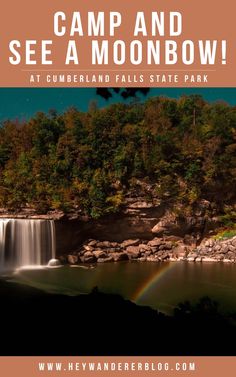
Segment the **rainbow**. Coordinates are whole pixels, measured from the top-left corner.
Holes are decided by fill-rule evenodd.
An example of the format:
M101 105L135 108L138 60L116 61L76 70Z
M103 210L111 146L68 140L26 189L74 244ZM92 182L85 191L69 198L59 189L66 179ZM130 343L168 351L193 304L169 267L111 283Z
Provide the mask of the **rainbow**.
M160 265L159 263L158 266L158 270L147 279L135 292L132 298L133 302L137 302L143 298L148 292L151 289L162 279L174 268L176 267L177 263L172 262L168 263L169 262L165 262Z

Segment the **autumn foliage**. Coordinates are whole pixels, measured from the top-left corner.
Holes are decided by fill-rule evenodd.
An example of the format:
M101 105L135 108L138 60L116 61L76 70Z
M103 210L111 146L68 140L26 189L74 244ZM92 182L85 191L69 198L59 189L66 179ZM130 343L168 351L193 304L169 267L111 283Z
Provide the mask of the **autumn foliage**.
M67 212L76 209L94 218L113 212L119 211L124 202L124 198L136 179L151 183L156 195L161 199L168 198L191 206L198 200L203 198L212 201L224 212L224 207L235 203L236 191L236 109L222 102L212 104L205 102L201 96L182 96L178 100L160 97L152 98L143 103L126 104L122 103L109 106L104 109L97 109L95 105L85 114L72 107L62 114L51 111L47 114L39 113L27 122L5 121L0 128L0 206L14 210L29 206L44 214L49 210L58 209Z

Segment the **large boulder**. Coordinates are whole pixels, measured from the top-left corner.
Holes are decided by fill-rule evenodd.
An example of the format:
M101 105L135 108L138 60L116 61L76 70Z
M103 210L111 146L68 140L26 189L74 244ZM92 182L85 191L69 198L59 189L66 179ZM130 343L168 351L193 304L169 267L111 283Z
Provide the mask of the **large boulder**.
M170 258L170 254L167 252L166 252L162 254L160 258L162 261L165 261L169 259ZM159 258L159 255L158 256Z
M114 261L116 262L121 261L127 260L129 259L127 254L124 252L116 252L118 253L113 253L109 255L112 256Z
M88 246L92 247L96 247L98 241L94 240L90 240L92 241L89 241Z
M186 248L185 246L180 244L173 248L173 255L179 258L180 257L185 257L186 255Z
M93 253L97 259L100 258L106 258L107 256L107 254L102 250L94 250Z
M143 256L144 257L140 257L138 260L141 262L145 262L147 259L147 257Z
M165 214L158 223L151 229L152 233L158 234L162 234L165 231L169 229L177 226L177 218L175 213L168 211L167 210Z
M83 248L84 246L84 250L89 251L93 251L93 247L90 245L84 245Z
M165 242L165 249L167 250L171 250L173 247L173 243L171 242Z
M99 258L97 259L97 263L104 263L113 262L113 257L111 256L104 258Z
M154 239L148 242L148 246L155 247L157 247L161 245L163 241L162 240L161 238L154 238Z
M232 238L231 243L236 249L236 236Z
M111 242L110 244L111 248L120 248L120 243L116 242Z
M112 247L106 250L108 253L113 253L122 251L121 250L121 248L119 247Z
M139 245L140 241L139 239L134 239L136 240L128 239L130 240L126 240L122 242L121 246L122 248L126 248L130 246L135 246Z
M137 259L140 255L140 251L138 246L128 246L126 249L126 251L128 255L129 259Z
M224 261L225 255L223 254L218 254L215 256L216 260L222 261L223 259Z
M67 258L68 263L72 265L78 264L79 260L79 259L78 255L68 255Z
M236 256L234 252L230 251L227 253L227 258L231 259L235 259Z
M222 244L221 253L226 254L229 250L229 248L227 244L223 245Z
M47 265L49 267L57 267L62 265L60 260L58 259L53 259L49 260L49 261Z
M92 252L88 251L84 253L83 257L81 257L81 261L85 263L92 263L96 262L96 258Z
M202 246L201 245L198 249L200 255L205 256L203 255L208 255L209 253L209 249L206 247Z
M151 250L151 247L147 244L145 244L141 243L143 244L139 244L139 248L140 252L146 252Z
M99 248L108 248L112 247L112 242L108 241L99 241L101 242L97 242L96 246Z

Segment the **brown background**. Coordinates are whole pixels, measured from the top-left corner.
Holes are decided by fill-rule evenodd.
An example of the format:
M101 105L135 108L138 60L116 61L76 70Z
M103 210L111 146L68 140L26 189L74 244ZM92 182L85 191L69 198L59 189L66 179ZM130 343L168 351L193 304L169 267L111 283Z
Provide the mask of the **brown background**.
M42 74L42 82L33 85L44 87L53 85L46 83L44 79L46 74L67 74L110 73L112 79L116 73L135 74L145 73L146 78L150 74L179 74L180 82L176 84L151 84L155 86L219 86L232 87L236 86L236 76L235 72L236 60L236 38L235 15L236 6L234 0L226 0L222 2L211 0L188 1L184 0L153 0L143 1L111 0L107 1L85 0L81 1L77 0L64 1L60 0L43 0L39 1L25 0L17 1L9 0L1 3L0 42L1 55L0 86L5 87L22 87L33 86L29 82L30 74ZM91 40L97 37L75 37L78 41L80 66L64 66L66 47L70 36L56 37L53 32L53 16L55 12L61 10L67 14L68 26L70 25L72 11L80 11L82 15L82 21L86 19L85 15L89 11L118 11L122 13L122 24L115 36L110 40L122 39L128 42L134 39L133 34L136 11L146 11L146 21L150 20L151 11L178 11L183 13L183 33L176 41L191 39L195 42L200 39L208 39L227 40L227 65L222 65L220 58L216 66L201 66L197 60L194 65L186 66L179 64L172 66L148 66L144 64L138 66L134 66L128 63L124 66L117 66L113 64L102 67L97 67L98 71L91 65ZM8 45L12 39L17 39L22 42L27 39L54 39L52 56L53 66L25 66L23 61L19 66L12 66L8 61L9 54ZM189 74L208 74L208 84L185 84L181 79L184 73ZM95 83L88 84L57 84L53 86L99 86ZM123 84L123 86L152 86L147 81L142 84L138 83ZM122 86L111 81L109 85L104 83L103 86ZM166 35L165 39L175 39ZM143 40L150 39L152 37L144 37Z
M236 357L0 357L0 375L5 377L9 376L10 377L30 377L49 376L53 377L58 376L63 377L74 376L91 377L103 376L116 377L120 376L135 377L160 376L167 377L171 376L186 377L221 377L225 376L230 377L235 377L236 363ZM114 363L123 362L162 363L169 363L169 365L175 369L175 363L190 363L194 362L196 367L195 371L142 371L99 371L95 372L83 371L64 371L64 366L67 366L67 363L81 363L84 362L102 362L116 362ZM61 372L57 371L38 371L38 363L44 363L63 363L63 368Z

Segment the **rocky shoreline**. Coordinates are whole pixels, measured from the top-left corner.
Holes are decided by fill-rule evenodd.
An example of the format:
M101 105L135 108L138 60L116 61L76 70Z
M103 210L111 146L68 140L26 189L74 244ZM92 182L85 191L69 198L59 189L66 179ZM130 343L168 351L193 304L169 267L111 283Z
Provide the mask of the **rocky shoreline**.
M33 208L24 208L20 211L12 212L4 208L0 208L0 218L34 219L49 220L55 220L57 250L56 255L62 264L79 265L133 260L143 262L173 262L177 261L198 262L215 262L236 263L236 231L231 231L231 238L216 239L228 230L221 222L221 218L213 204L205 199L198 201L190 212L186 212L186 208L180 205L175 205L168 200L160 201L152 195L152 202L148 201L144 193L154 193L153 188L144 182L138 181L136 189L127 193L126 202L122 210L118 213L96 219L92 219L84 215L78 210L66 214L59 210L54 210L44 214L38 214Z
M172 262L180 261L195 262L215 262L236 263L236 236L229 239L216 240L212 238L203 240L199 246L185 244L180 238L168 236L160 238L156 237L151 240L129 239L120 243L108 241L102 241L90 239L83 243L80 249L71 253L62 255L59 260L64 264L68 264L72 265L101 263L125 261L131 260L143 262L163 262L167 261Z

